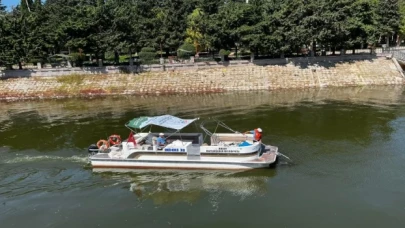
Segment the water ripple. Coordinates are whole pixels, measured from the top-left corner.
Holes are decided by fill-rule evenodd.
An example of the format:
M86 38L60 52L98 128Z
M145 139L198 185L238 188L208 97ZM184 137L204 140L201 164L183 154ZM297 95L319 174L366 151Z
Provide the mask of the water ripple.
M7 159L1 162L0 163L10 164L25 163L30 162L49 161L62 161L82 163L86 163L89 161L88 156L82 155L83 156L74 155L70 157L65 157L50 155L43 155L35 156L23 155L25 156L20 156L9 159Z
M293 214L302 215L305 220L313 215L314 224L322 217L331 222L328 211L335 210L343 217L355 216L381 219L385 217L369 216L367 210L383 214L387 211L399 218L402 214L404 202L398 200L404 192L403 139L405 124L405 101L401 90L386 90L354 88L340 90L330 89L301 92L284 92L236 93L196 96L126 97L90 100L38 101L19 102L4 104L0 112L0 200L0 217L6 219L6 226L10 226L21 217L20 226L53 227L67 226L66 221L57 220L62 213L68 217L70 225L81 227L83 215L95 217L85 221L94 221L102 217L114 224L122 225L121 220L134 219L139 220L158 219L161 215L170 216L179 221L184 221L184 217L202 213L200 217L205 219L206 213L221 214L221 218L241 223L247 213L260 215L252 211L245 211L253 205L257 211L268 212L269 206L276 208L267 220L276 220ZM280 162L276 168L249 172L148 170L123 173L98 171L89 168L87 154L84 150L89 144L112 133L127 135L129 131L123 127L126 121L140 115L154 115L167 113L187 117L217 117L236 130L249 130L259 124L265 131L263 141L278 145L281 151L294 160L295 165ZM372 205L385 205L384 211ZM353 207L356 213L346 210ZM251 218L262 221L263 217ZM311 204L301 203L310 200Z

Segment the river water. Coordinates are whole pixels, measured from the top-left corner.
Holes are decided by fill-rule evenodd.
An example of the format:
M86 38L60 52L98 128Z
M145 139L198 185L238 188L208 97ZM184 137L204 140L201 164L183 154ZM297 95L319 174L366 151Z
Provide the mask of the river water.
M403 227L405 223L405 95L404 87L354 87L334 89L235 93L203 95L144 97L118 97L40 101L2 102L0 112L0 227L228 227L257 227L262 226L285 227ZM244 131L260 126L264 131L263 142L274 145L293 160L281 159L276 168L241 172L219 171L191 171L143 170L126 173L93 171L87 164L87 146L113 133L119 134L125 138L129 132L124 126L125 122L140 115L156 115L170 114L186 118L199 117L203 119L215 116L235 130ZM188 131L198 130L198 125L192 125Z

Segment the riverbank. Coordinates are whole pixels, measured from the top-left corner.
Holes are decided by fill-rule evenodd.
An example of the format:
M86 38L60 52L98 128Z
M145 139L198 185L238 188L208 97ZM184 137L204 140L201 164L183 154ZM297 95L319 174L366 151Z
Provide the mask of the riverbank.
M213 68L182 70L176 70L157 72L146 72L138 74L79 74L59 76L16 78L0 80L0 100L79 97L114 95L182 94L199 93L213 93L233 91L244 91L290 89L377 85L394 85L405 84L405 79L401 70L395 59L380 58L370 56L362 59L340 61L342 59L312 60L304 59L287 61L283 63L264 66L251 64L239 66L225 66Z

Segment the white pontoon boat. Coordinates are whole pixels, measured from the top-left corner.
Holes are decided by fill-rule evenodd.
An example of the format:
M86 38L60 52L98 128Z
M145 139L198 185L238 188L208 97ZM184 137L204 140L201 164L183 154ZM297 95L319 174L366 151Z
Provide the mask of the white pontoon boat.
M253 141L253 134L244 134L234 131L223 123L218 120L217 123L233 132L228 133L212 133L206 129L203 122L200 127L210 138L209 144L203 142L203 133L182 133L179 131L199 119L182 119L169 115L149 117L141 117L133 119L124 125L132 131L127 140L122 141L118 135L110 136L109 141L105 140L100 140L96 145L92 144L89 148L91 164L93 168L112 168L121 169L136 168L134 169L146 168L159 169L157 168L176 169L243 169L266 168L276 162L278 153L278 148L274 146L265 146L260 142ZM173 133L165 133L165 139L167 143L163 146L158 146L157 139L160 133L143 132L146 128L153 126L158 126L176 131Z

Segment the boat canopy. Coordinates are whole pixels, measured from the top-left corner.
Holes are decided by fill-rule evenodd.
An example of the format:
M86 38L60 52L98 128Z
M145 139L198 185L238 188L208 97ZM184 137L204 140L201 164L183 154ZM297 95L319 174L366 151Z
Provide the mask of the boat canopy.
M190 119L182 119L174 116L168 115L164 115L160 116L153 116L155 117L142 116L131 120L125 124L128 127L135 129L141 129L146 127L150 125L154 125L172 129L178 130L182 129L195 121L199 119L200 118Z

